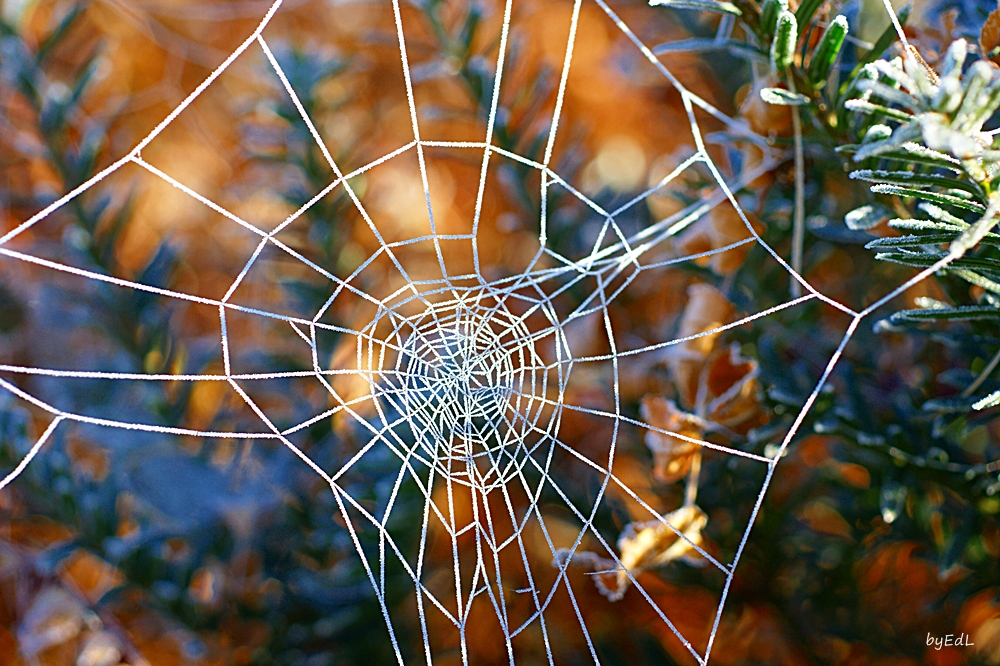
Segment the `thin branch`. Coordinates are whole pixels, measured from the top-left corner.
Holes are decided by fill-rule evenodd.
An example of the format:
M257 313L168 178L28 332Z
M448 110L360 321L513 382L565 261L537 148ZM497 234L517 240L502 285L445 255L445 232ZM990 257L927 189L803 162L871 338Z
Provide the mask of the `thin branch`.
M802 275L802 270L804 243L804 153L802 135L802 125L798 106L791 106L793 128L795 181L791 267L797 274ZM798 280L792 279L790 285L790 293L793 298L801 297L802 287ZM790 89L794 94L795 90L793 78L789 72L788 80Z
M997 367L1000 363L1000 348L996 353L980 374L976 378L960 395L964 398L969 398L982 384Z

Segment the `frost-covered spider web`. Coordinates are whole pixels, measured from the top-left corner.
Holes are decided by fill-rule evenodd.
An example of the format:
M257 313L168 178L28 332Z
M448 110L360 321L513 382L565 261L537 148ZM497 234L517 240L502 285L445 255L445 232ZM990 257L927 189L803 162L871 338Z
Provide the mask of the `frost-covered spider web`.
M69 370L53 367L0 366L4 376L120 382L216 382L225 386L255 414L261 427L239 432L160 425L152 415L145 421L69 411L5 378L0 386L50 416L49 424L22 461L0 483L0 489L15 481L62 425L73 423L183 437L270 440L286 447L327 484L378 602L398 661L432 663L441 652L457 648L463 663L475 662L470 636L489 624L498 638L492 649L504 661L559 662L566 624L551 618L572 617L594 663L601 662L572 566L584 564L611 600L630 589L701 665L708 662L734 572L777 464L860 322L892 298L954 259L949 256L862 310L856 311L817 291L762 240L733 194L788 157L685 87L604 0L577 0L573 3L561 71L542 160L529 159L497 145L494 137L508 53L513 0L504 5L489 117L481 141L441 141L421 134L403 15L397 0L391 4L413 139L376 160L345 173L339 165L268 42L265 30L282 5L278 0L247 39L132 151L0 238L0 257L71 277L210 309L218 319L222 372L188 375ZM631 359L653 356L816 300L848 316L844 335L790 430L763 455L696 438L631 417L622 410L620 368ZM244 53L263 53L334 176L328 185L273 229L251 223L145 159L142 153ZM652 187L609 211L555 171L552 162L577 39L578 18L585 3L595 5L681 98L695 151ZM118 171L138 168L252 235L256 246L221 298L177 291L74 266L18 247L35 226ZM640 278L679 263L711 257L757 243L801 285L800 295L764 310L687 335L633 346L618 337L608 307ZM763 480L734 553L710 552L697 536L691 502L668 514L656 509L616 473L616 450L623 428L639 428L758 466ZM722 581L706 641L691 641L638 575L649 565L622 551L638 529L675 544L719 572ZM484 264L479 244L483 225L494 223L482 213L488 173L499 159L521 164L540 178L537 245L525 252L520 273L499 275ZM377 243L377 251L347 270L318 264L281 238L314 204L341 188ZM359 177L401 156L416 157L430 233L404 238L389 238L355 189ZM266 253L274 253L329 282L329 297L311 316L294 316L249 302L242 288ZM475 207L464 234L438 230L426 160L431 149L461 150L477 156L479 175ZM237 366L233 323L254 319L288 327L312 357L309 371L246 371ZM574 257L556 251L550 242L547 199L559 187L601 220L587 250ZM663 257L662 246L719 206L732 206L747 228L741 240L698 254ZM635 231L619 223L630 211L696 167L708 172L715 187L682 210ZM281 422L255 394L255 385L288 378L315 380L329 396L330 408L292 423ZM295 440L318 421L335 418L351 420L363 443L329 470L314 461ZM727 180L711 157L700 127L708 117L758 147L765 158ZM373 504L346 481L366 457L388 456L395 471L384 502ZM409 581L423 653L411 653L399 638L404 619L388 600L387 580L395 570ZM642 507L648 516L618 540L594 524L610 490ZM580 450L561 430L568 414L584 414L610 424L602 450ZM592 367L602 367L611 401L600 407L575 398L574 377ZM580 322L592 322L604 351L580 350L572 329ZM417 274L407 260L408 247L428 247L436 270ZM561 474L575 465L599 481L581 493ZM351 341L352 354L329 359L328 338ZM375 265L395 276L381 285L360 279ZM471 270L453 268L455 243L465 246ZM523 652L519 639L531 634L544 648L542 653ZM394 519L403 503L419 525L401 525ZM345 394L341 380L348 378L364 389ZM400 536L408 529L419 534L414 543ZM609 576L617 581L614 591L602 580ZM341 316L347 302L353 319Z

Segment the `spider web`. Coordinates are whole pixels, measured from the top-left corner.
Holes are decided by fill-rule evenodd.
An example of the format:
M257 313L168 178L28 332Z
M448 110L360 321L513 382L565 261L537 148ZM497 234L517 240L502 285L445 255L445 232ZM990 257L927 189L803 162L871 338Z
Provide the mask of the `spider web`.
M786 157L685 87L604 0L575 0L544 155L539 162L497 146L494 137L509 46L513 0L505 2L486 133L481 141L437 141L422 136L399 0L391 3L413 140L374 161L346 173L336 161L263 33L283 3L277 0L254 32L132 151L0 238L0 256L81 279L212 309L218 319L223 372L188 375L83 371L3 364L5 375L129 382L218 382L225 385L257 416L260 428L234 432L175 427L66 411L2 378L1 387L52 416L47 427L18 465L0 481L0 490L16 480L62 425L72 423L174 436L273 440L286 447L327 484L379 604L399 664L406 653L387 594L387 572L396 567L412 584L424 655L404 658L431 664L441 649L436 633L442 622L456 632L463 664L471 661L467 633L486 613L500 629L508 662L518 661L517 637L529 631L540 636L548 664L557 662L560 642L548 619L556 605L570 606L594 662L601 662L569 571L574 558L586 547L597 551L646 603L700 665L708 662L734 572L776 467L859 324L883 304L955 259L949 256L857 312L819 292L762 240L733 194ZM844 334L787 434L764 456L671 432L625 414L620 404L621 363L753 322L811 301L822 302L850 318ZM330 184L270 231L246 220L145 160L142 153L242 55L253 50L263 54L333 174ZM256 240L253 251L221 299L177 291L80 268L12 248L30 229L110 176L136 166L240 227ZM696 150L658 183L615 209L605 209L554 170L552 163L583 3L594 4L680 96ZM678 263L708 257L757 243L801 286L800 296L698 334L630 347L618 340L608 307L641 276ZM616 445L627 427L646 429L760 466L764 477L736 550L727 559L711 553L645 501L615 473ZM594 523L611 487L627 496L722 574L722 585L707 641L700 649L680 629ZM499 159L518 163L539 174L540 198L538 246L520 273L496 277L482 264L479 243L488 173ZM282 240L281 235L327 194L341 187L379 247L352 271L330 271ZM407 154L417 159L430 233L396 240L384 235L351 183L378 166ZM239 303L236 295L266 253L274 253L328 280L331 293L322 308L306 317ZM464 150L479 155L478 191L467 234L438 232L425 153L432 149ZM235 367L233 326L250 318L289 327L312 356L311 371L245 372ZM747 227L744 240L696 255L658 259L655 250L718 206L732 206ZM576 258L557 253L549 242L548 196L560 187L602 221L589 249ZM715 189L681 211L633 232L618 223L631 210L694 168L708 170ZM328 395L333 407L293 423L280 423L254 395L254 384L292 378L315 380ZM366 441L332 470L325 470L296 444L296 436L318 421L339 416L352 420ZM765 159L728 182L709 154L699 114L724 124L760 149ZM390 451L396 472L386 502L375 509L345 481L362 460L378 451ZM610 437L600 455L578 450L560 438L564 417L573 411L610 422ZM570 378L588 366L603 366L610 375L611 408L573 404ZM419 541L414 545L400 540L393 518L399 502L419 502ZM607 353L578 353L570 329L585 319L597 322ZM590 470L600 482L582 501L560 474L569 461ZM431 247L438 274L415 276L403 255L415 243ZM371 294L360 279L374 265L387 265L403 285ZM355 355L332 368L326 365L325 337L354 340ZM472 272L449 268L446 245L468 243ZM332 315L347 300L369 315L361 328ZM543 511L542 495L563 504L561 525L574 524L574 534L552 528L556 520ZM359 379L368 390L347 396L336 384L345 376ZM528 551L541 542L551 561L541 568ZM585 294L569 309L559 297L570 292ZM434 575L443 563L452 575ZM720 35L733 25L723 19ZM899 22L885 4L902 38Z

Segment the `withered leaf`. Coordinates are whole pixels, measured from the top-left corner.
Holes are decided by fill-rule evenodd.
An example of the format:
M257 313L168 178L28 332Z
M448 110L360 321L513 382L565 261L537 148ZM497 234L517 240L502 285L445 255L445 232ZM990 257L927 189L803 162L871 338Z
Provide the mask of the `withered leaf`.
M644 441L654 457L654 473L657 479L664 482L674 482L688 473L695 457L701 449L701 445L683 438L701 440L703 436L702 422L698 418L679 409L674 401L657 396L646 396L641 403L640 413L645 422L658 430L647 430ZM675 432L677 436L666 434Z
M997 63L1000 58L1000 54L994 52L1000 45L1000 6L989 14L983 26L980 36L980 44L983 55Z
M705 561L699 550L703 543L702 530L707 523L707 515L697 506L688 504L664 516L662 520L654 520L627 524L618 539L620 565L614 561L586 551L574 554L571 563L591 568L599 591L611 601L620 600L628 589L631 579L646 570L665 565L676 560L682 560L695 565L700 565ZM564 566L569 554L565 551L558 551L554 566Z

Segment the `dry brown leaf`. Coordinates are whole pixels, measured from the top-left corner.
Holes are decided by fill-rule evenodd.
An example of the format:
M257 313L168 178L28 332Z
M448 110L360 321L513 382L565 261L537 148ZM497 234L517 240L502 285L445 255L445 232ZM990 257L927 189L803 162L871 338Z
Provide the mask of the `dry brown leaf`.
M747 120L752 130L761 135L791 136L792 132L792 115L790 106L773 105L766 102L761 98L760 91L765 88L777 86L779 82L774 76L759 77L754 85L749 85L744 99L739 110L739 115Z
M681 234L675 246L680 255L690 255L708 252L751 238L751 233L743 219L732 205L725 203L714 208ZM749 243L733 249L696 260L699 265L708 266L717 273L724 275L731 274L741 266L751 245Z
M640 413L646 424L679 436L675 436L654 430L648 430L645 436L645 442L654 457L654 473L657 479L664 482L674 482L688 473L695 457L701 449L701 445L682 438L703 439L702 423L700 419L679 409L674 401L657 396L646 396L641 402Z
M69 529L53 520L40 516L33 516L29 518L10 521L6 526L6 533L2 535L11 542L32 549L42 550L58 542L66 541L72 538L73 534Z
M716 347L720 333L715 331L732 317L732 306L722 293L710 285L694 284L688 288L689 299L681 318L678 334L680 338L705 333L700 337L689 340L670 352L665 360L678 393L680 405L661 397L647 396L641 404L640 413L647 424L653 428L646 433L645 440L654 457L656 478L666 482L676 481L688 472L701 445L691 440L703 440L706 432L736 433L743 434L766 421L760 406L759 367L755 360L741 356L738 343L721 348Z
M856 565L855 574L861 602L859 607L863 614L862 621L871 622L875 628L900 636L907 635L921 637L934 622L947 621L942 611L942 602L949 589L948 583L940 578L937 566L931 561L917 554L922 545L914 541L886 542L867 555Z
M724 613L716 635L716 643L712 653L712 663L721 666L741 666L746 663L777 664L784 666L809 666L814 663L804 652L797 642L794 629L771 605L747 605Z
M39 592L33 599L17 631L17 640L20 652L30 661L38 654L55 646L74 641L85 628L85 615L87 610L82 601L57 585L50 585Z
M123 647L117 636L108 631L99 631L88 634L82 642L76 662L77 666L115 666L119 664L123 655Z
M674 177L665 185L661 186L664 180L670 177L680 164L690 157L692 152L689 147L685 146L678 150L661 156L653 161L650 167L647 184L648 188L658 188L646 197L646 203L652 216L657 220L663 220L677 213L684 208L683 199L677 195L677 188L683 185L683 181Z
M762 424L765 416L760 408L759 366L755 360L741 356L738 343L711 351L703 357L692 355L668 361L682 400L691 412L682 418L684 411L674 406L675 415L665 405L645 404L643 416L650 425L702 440L706 431L718 430L745 434L749 429ZM678 438L668 438L674 441L663 446L657 441L654 445L648 435L647 444L656 454L656 448L667 448L670 455L677 456L684 450L683 441ZM661 440L670 437L662 434Z
M967 635L970 642L969 651L985 664L1000 665L1000 588L989 588L978 593L966 600L962 607L956 627L956 631Z
M573 555L571 564L589 567L594 574L595 583L602 594L612 601L621 600L628 588L632 578L649 569L665 565L676 560L683 560L695 565L700 565L704 562L702 554L694 547L701 548L703 543L702 530L707 523L707 515L696 505L682 507L666 515L660 520L630 523L625 526L618 540L620 564L591 552L580 552ZM554 566L563 566L568 555L566 551L558 551Z
M990 57L991 52L1000 47L1000 8L992 11L987 18L983 26L980 36L980 45L984 56L988 57L996 63L1000 57L996 55Z
M664 517L664 521L656 520L627 524L619 538L618 542L622 564L630 571L643 570L665 564L678 559L684 559L700 564L702 556L693 546L701 546L703 542L701 532L707 523L707 515L696 505L682 507Z
M124 575L112 565L83 549L78 547L63 563L61 569L61 576L63 580L71 585L90 603L95 603L111 589L123 584L125 580Z
M871 475L869 471L866 467L854 463L838 462L833 462L832 466L843 480L849 484L857 488L866 489L871 486Z
M718 332L706 333L718 328L729 321L732 313L732 306L724 295L713 286L702 283L695 283L688 288L688 301L683 312L677 334L678 338L704 334L699 337L689 340L672 349L666 362L679 393L681 404L687 408L694 407L697 398L699 378L705 361L712 351L719 334Z
M0 626L0 666L25 666L24 659L19 653L17 640L15 638L6 627Z
M698 401L696 405L696 413L701 414L704 421L721 426L727 429L742 432L757 424L760 416L759 401L758 365L756 360L741 356L738 343L727 348L718 350L707 362L699 383Z
M94 481L101 482L106 478L109 468L107 451L87 441L77 437L70 437L67 444L67 453L71 459L76 469Z
M849 540L853 540L853 533L851 527L839 512L824 500L815 500L805 505L798 513L798 517L809 526L811 530L820 534L842 537Z

